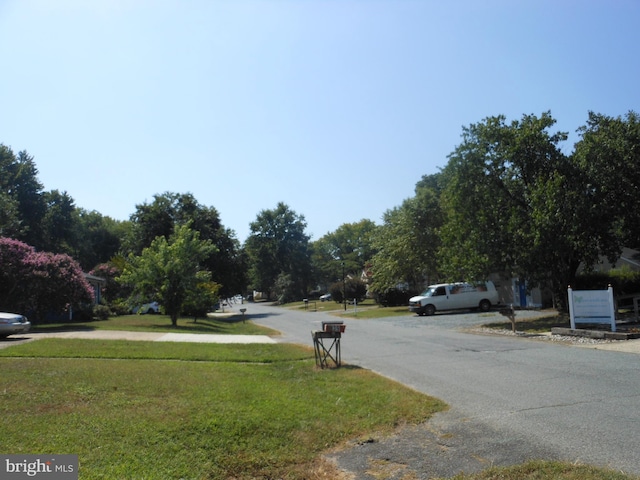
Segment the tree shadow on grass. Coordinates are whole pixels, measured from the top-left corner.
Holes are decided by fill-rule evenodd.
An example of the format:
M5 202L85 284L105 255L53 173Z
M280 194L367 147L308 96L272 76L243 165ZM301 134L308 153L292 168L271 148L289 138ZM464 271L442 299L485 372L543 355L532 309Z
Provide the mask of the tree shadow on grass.
M53 333L73 331L93 331L97 329L93 326L89 325L86 323L79 324L71 323L66 324L59 324L48 326L45 324L32 326L32 327L29 333Z

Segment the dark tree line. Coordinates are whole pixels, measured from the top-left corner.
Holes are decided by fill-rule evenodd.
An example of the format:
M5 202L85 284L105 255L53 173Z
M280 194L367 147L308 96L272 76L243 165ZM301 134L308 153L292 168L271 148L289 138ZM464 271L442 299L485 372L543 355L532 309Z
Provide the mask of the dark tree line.
M0 236L8 237L22 241L40 251L68 254L80 263L83 269L89 270L99 263L107 260L119 252L121 240L127 227L127 222L118 222L95 211L88 211L76 206L73 199L68 193L55 190L46 191L38 179L38 172L33 158L25 150L16 154L7 146L0 144Z

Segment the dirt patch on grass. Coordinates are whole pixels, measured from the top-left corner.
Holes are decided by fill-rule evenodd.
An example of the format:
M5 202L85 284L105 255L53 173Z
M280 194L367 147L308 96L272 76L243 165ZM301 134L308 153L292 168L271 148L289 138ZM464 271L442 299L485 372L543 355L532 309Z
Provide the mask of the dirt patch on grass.
M477 421L461 416L455 412L449 411L436 414L430 421L416 426L402 426L390 436L353 441L339 450L325 455L349 476L343 478L358 480L407 480L421 478L449 478L461 473L474 473L482 471L492 466L507 466L519 464L533 459L558 460L553 453L532 444L528 439L516 437L508 432L498 431Z

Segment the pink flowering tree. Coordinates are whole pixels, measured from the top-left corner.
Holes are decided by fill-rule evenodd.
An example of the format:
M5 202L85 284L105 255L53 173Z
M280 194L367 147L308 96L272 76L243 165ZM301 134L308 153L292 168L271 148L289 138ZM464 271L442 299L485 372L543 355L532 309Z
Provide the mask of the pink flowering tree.
M0 237L0 310L7 311L16 310L21 312L25 305L25 301L29 295L29 285L25 280L29 277L30 268L25 260L36 253L34 248L20 241L4 237Z
M93 290L86 280L78 263L68 255L34 251L32 247L16 240L0 237L0 308L4 310L28 313L35 322L42 320L47 313L62 313L71 307L94 302Z

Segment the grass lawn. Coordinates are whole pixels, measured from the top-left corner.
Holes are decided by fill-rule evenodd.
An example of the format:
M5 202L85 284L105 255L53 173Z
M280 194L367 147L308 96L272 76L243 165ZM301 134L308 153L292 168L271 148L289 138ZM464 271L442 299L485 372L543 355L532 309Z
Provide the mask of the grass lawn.
M443 403L362 369L348 366L329 370L316 369L312 349L291 345L215 345L60 339L45 339L0 349L0 419L0 451L10 453L68 453L80 455L80 479L220 479L281 478L286 479L335 478L335 472L324 474L320 453L344 441L377 431L389 431L403 422L419 422L445 407Z
M190 317L178 318L177 327L172 327L170 317L166 315L132 315L111 317L107 320L98 320L87 322L76 322L43 324L35 325L32 330L38 332L49 332L67 330L114 330L189 333L252 335L269 335L279 333L270 329L256 325L252 321L247 321L240 315L222 315L212 316L205 319L201 318L195 320Z
M347 304L346 311L343 304L332 301L323 302L317 301L310 301L307 305L303 302L296 302L283 305L283 307L295 310L310 310L330 313L341 317L362 319L381 318L395 316L407 316L416 314L408 311L408 306L388 307L384 307L375 303L372 299L368 299L355 307L351 304Z

